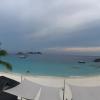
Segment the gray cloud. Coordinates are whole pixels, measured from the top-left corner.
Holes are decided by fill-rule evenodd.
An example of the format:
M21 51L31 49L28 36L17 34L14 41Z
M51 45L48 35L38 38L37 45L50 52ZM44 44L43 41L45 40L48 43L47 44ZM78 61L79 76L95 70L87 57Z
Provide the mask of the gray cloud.
M1 0L0 3L0 39L3 43L5 48L6 48L10 50L20 50L27 49L25 50L32 49L39 49L57 47L86 47L90 46L96 47L94 46L99 46L100 41L99 39L100 35L99 34L100 30L99 25L100 27L100 12L99 14L100 8L100 1L98 0L49 0L8 0Z

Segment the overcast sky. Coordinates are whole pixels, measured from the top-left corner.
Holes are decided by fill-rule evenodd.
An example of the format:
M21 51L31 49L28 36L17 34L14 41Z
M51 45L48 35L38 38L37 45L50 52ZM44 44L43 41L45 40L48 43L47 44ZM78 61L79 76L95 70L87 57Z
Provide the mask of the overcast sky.
M24 50L28 51L33 50L58 51L65 52L77 52L89 54L90 53L95 55L96 54L100 54L100 0L0 0L0 40L2 43L2 48L4 48L12 52Z

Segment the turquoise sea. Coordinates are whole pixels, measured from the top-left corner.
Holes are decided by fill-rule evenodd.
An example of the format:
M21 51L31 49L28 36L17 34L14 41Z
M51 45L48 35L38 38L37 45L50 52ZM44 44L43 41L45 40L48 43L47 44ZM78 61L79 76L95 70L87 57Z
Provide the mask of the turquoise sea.
M20 58L16 55L12 54L14 55L10 55L5 57L0 58L1 59L3 60L11 63L13 68L12 72L14 72L24 74L40 75L53 76L69 77L72 76L82 76L95 75L99 75L100 73L100 63L96 63L92 61L96 58L100 58L99 57L93 56L74 56L70 55L50 54L34 55L30 55L26 58L25 59L21 58ZM1 73L2 71L6 71L5 67L2 65L0 65L0 69ZM83 64L84 63L78 63L78 61L83 61L87 62Z

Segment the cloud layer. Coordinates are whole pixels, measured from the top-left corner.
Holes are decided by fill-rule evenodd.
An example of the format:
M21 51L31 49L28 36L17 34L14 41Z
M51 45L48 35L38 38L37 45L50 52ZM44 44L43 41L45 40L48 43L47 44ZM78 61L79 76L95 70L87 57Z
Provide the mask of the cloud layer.
M62 48L79 47L77 48L86 47L100 47L100 38L99 40L100 34L100 1L98 0L48 0L1 0L0 3L0 40L3 44L4 48L8 49L10 51L24 50L39 49L58 48Z

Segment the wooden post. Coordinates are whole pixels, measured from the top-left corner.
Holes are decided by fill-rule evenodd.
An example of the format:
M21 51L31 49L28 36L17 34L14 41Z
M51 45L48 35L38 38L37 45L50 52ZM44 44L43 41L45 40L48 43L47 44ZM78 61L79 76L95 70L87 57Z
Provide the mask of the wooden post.
M21 83L23 79L22 73L21 76Z
M63 92L63 100L66 98L64 98L65 94L65 81L64 79L64 83Z

